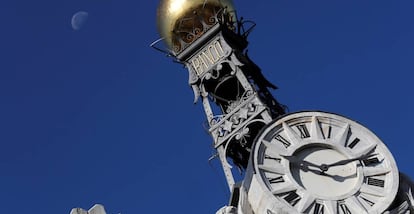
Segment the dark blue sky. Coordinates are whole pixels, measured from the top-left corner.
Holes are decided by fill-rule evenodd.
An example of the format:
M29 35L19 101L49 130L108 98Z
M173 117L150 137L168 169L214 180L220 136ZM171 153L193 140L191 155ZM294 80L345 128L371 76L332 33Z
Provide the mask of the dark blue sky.
M211 141L201 125L205 119L201 106L192 104L193 94L187 83L187 70L148 46L158 37L155 20L157 1L74 0L70 1L32 0L6 0L0 4L0 23L2 27L0 38L0 205L2 213L15 214L29 213L58 214L68 213L72 207L90 208L95 202L105 204L108 214L165 213L213 213L228 201L229 194L219 165L214 161L210 167L207 161L212 154ZM273 93L279 101L289 106L291 112L303 110L321 110L338 113L358 121L370 128L387 144L394 155L400 170L414 177L412 155L414 148L413 122L414 118L414 86L412 82L414 78L414 2L409 0L393 1L324 1L235 1L239 16L256 21L257 27L250 37L249 55L260 66L267 78L281 88ZM75 32L70 25L71 16L79 10L88 11L89 18L81 30Z

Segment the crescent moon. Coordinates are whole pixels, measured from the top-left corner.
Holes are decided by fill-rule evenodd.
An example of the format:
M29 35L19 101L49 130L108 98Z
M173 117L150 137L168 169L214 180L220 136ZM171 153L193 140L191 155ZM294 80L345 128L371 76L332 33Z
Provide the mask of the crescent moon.
M85 24L88 18L88 13L84 11L80 11L76 13L72 16L71 23L71 25L74 30L80 30Z

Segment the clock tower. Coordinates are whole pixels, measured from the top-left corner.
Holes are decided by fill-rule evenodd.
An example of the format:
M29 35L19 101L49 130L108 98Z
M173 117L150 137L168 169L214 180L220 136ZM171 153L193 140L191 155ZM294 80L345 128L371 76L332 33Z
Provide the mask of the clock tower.
M162 38L150 45L188 68L189 78L188 82L194 93L194 102L201 102L207 119L206 127L213 140L213 144L221 163L231 196L228 204L216 213L258 214L295 213L346 213L402 213L413 212L414 200L411 191L412 183L404 176L399 174L394 158L383 142L365 127L345 117L331 113L310 111L286 114L285 109L273 96L269 90L278 88L265 78L260 69L247 55L248 34L253 30L255 23L237 17L232 0L162 0L157 11L158 29ZM243 177L237 179L232 172L237 168L244 172Z

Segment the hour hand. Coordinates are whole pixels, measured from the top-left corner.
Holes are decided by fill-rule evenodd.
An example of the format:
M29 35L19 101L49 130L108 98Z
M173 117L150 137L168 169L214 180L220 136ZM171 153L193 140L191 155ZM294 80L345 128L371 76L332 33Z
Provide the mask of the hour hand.
M287 160L291 163L300 167L306 170L309 170L308 166L314 167L318 169L320 169L320 166L316 164L300 159L295 156L280 155L281 157L286 159Z

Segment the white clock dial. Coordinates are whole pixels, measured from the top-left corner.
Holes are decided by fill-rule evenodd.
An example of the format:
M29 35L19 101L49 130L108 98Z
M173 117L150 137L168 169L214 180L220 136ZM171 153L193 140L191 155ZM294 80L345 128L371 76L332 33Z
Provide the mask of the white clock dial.
M390 206L397 192L398 186L398 170L393 157L382 141L366 128L354 121L338 115L321 112L301 112L291 114L271 123L263 129L257 140L253 149L253 161L255 172L261 177L261 181L272 194L275 200L286 204L298 213L326 213L330 214L345 213L377 213L382 212Z

